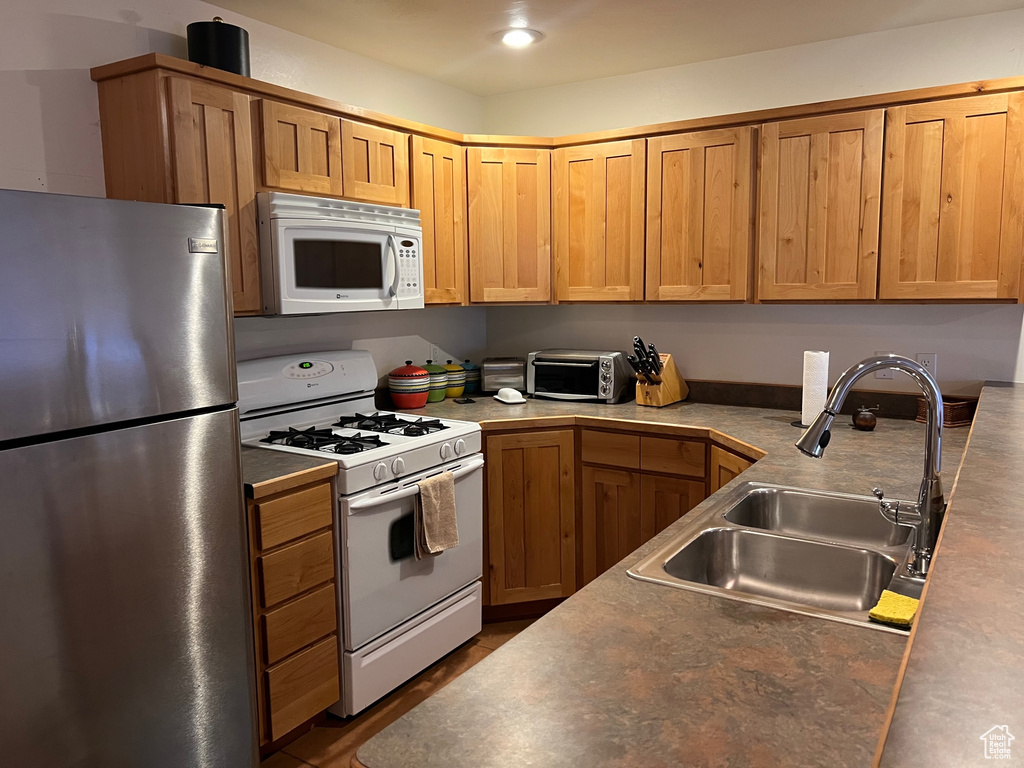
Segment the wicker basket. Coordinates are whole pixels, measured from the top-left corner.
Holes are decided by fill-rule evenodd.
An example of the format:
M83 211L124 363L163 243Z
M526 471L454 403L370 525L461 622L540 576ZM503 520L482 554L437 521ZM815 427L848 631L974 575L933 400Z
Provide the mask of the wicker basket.
M943 427L952 427L968 426L972 423L977 405L977 399L948 398L943 396L944 416ZM920 423L926 423L928 409L926 398L918 398L918 409L916 421Z

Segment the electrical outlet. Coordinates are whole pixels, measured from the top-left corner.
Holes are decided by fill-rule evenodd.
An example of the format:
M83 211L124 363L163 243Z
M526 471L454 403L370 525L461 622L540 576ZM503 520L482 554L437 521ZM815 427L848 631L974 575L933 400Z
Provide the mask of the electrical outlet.
M894 379L895 371L891 369L883 369L875 372L875 379ZM873 353L877 356L893 354L891 351L877 351Z
M430 359L436 364L443 364L442 358L444 353L442 351L439 347L435 345L431 345L430 350Z
M937 375L937 353L918 353L916 357L917 361L935 378Z

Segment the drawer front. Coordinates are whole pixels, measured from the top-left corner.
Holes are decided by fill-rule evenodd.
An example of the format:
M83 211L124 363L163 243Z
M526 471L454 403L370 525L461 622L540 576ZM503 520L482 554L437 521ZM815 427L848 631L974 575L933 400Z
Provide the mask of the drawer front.
M261 549L269 549L331 525L332 519L332 499L330 483L324 483L263 502L256 504L259 545Z
M705 476L705 444L701 442L663 438L643 437L641 441L641 468L646 471L659 472L670 474L700 477Z
M588 430L583 430L581 456L583 462L609 465L624 468L640 468L640 439L638 435L634 435Z
M331 583L292 602L269 611L262 617L263 625L264 657L268 665L274 664L290 654L337 630L337 596L335 585Z
M313 587L328 581L334 577L333 535L330 530L289 546L258 559L263 605L268 608Z
M339 664L339 650L337 637L333 635L308 649L287 659L266 671L271 740L277 739L338 701L340 697Z

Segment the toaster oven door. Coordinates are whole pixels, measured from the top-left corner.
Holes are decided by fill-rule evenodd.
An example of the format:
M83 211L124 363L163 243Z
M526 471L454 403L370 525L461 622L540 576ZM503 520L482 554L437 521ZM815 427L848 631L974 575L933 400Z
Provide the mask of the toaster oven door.
M530 393L540 397L563 399L595 399L599 398L600 382L600 366L598 360L560 360L537 357L531 362L533 386Z

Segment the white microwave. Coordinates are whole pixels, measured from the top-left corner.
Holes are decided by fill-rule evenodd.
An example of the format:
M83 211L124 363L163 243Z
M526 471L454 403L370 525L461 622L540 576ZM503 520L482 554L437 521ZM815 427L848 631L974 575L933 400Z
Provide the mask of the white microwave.
M350 201L274 192L264 192L257 195L261 271L264 314L287 315L424 308L422 246L422 233L419 211Z

